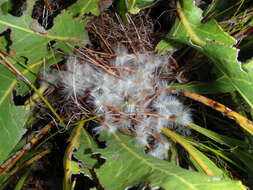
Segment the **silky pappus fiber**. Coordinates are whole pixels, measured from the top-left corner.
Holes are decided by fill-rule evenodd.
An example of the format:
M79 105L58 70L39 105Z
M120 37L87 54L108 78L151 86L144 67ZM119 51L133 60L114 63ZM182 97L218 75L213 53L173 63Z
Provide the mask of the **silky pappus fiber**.
M171 81L172 71L170 68L170 63L166 56L157 56L153 53L142 53L130 54L123 48L117 48L115 58L109 60L109 67L105 70L90 61L81 60L78 56L69 56L66 62L66 69L63 71L52 71L53 74L47 73L47 77L54 83L61 87L60 92L62 96L66 100L74 102L78 106L82 107L83 103L79 98L85 96L85 103L92 106L91 113L94 115L103 115L98 120L98 126L93 129L94 134L99 134L104 131L109 134L118 131L131 131L138 145L145 147L147 153L157 158L164 159L170 147L170 140L161 133L162 128L168 128L182 135L187 136L191 135L191 131L187 126L192 120L190 110L183 105L176 96L171 95L168 88Z

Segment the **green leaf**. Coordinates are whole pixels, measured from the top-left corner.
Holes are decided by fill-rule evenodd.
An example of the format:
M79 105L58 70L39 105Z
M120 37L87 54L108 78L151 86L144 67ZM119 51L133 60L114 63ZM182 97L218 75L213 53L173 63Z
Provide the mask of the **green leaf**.
M252 72L253 70L253 59L252 59L247 62L248 63L243 64L243 69L248 72Z
M143 9L147 8L153 4L155 0L119 0L117 5L119 13L120 13L120 15L124 17L127 12L131 13L132 14L137 14Z
M26 121L28 117L28 110L25 110L25 108L21 106L16 106L11 103L11 94L13 89L17 83L16 76L10 73L11 72L4 67L5 66L0 65L0 87L1 85L0 92L0 116L1 114L0 121L0 142L1 146L0 151L0 164L2 164L4 160L6 160L11 152L12 150L21 138L25 132L24 126Z
M177 20L169 34L168 33L167 38L182 43L187 44L203 53L212 60L215 65L226 81L228 81L231 88L233 88L238 91L248 104L253 108L253 98L252 94L253 90L253 73L248 73L244 72L241 68L241 63L237 60L238 54L238 50L232 47L236 42L234 39L224 32L214 20L211 20L205 23L201 23L202 13L200 9L196 7L193 0L182 0L182 5L178 4L178 9L180 20Z
M64 159L64 167L65 171L64 186L64 190L69 190L73 188L75 183L74 182L72 177L74 174L78 174L82 173L86 175L87 176L91 177L90 173L90 169L91 171L97 162L97 160L91 157L92 155L92 150L98 147L97 146L96 144L90 136L83 128L83 123L85 122L81 122L78 126L73 129L70 139L70 142L66 151ZM75 160L72 159L74 156ZM78 162L76 160L77 158Z
M158 55L161 56L159 55L163 55L168 51L172 51L177 49L173 43L168 41L162 40L157 44L157 45L155 49L156 50Z
M9 28L11 29L11 33L10 37L12 41L12 44L10 48L11 52L15 54L12 61L14 63L16 62L23 66L16 65L14 66L22 72L26 67L30 67L29 71L25 77L33 83L36 79L36 75L39 71L43 62L41 62L42 58L47 66L47 60L53 57L58 60L59 55L53 55L52 50L47 47L50 40L57 40L56 45L57 48L61 48L62 50L66 50L66 46L65 42L73 46L76 45L84 44L88 38L84 27L86 23L78 19L74 19L70 13L65 11L65 12L57 16L54 20L54 25L51 29L47 31L47 34L42 34L34 30L33 26L37 21L33 20L31 16L32 9L35 2L30 0L27 0L27 10L24 11L22 17L16 17L9 14L5 15L0 10L0 32L2 32ZM17 93L21 95L25 95L30 88L21 81L19 81L18 84ZM3 51L6 51L7 44L0 46ZM28 58L28 64L24 58ZM69 51L70 48L68 46L68 52L72 51L72 49ZM34 65L38 64L38 66Z
M31 168L27 168L29 169L26 169L25 173L20 177L17 184L16 185L14 190L22 190L24 185L26 181L29 176L29 175L31 172Z
M223 171L216 166L211 160L197 149L189 143L187 139L182 136L179 135L166 128L163 128L162 130L164 134L178 143L184 148L195 161L195 163L199 165L198 169L199 168L201 168L201 170L205 172L207 175L211 176L224 177Z
M139 13L141 9L144 9L150 6L154 3L155 0L128 0L126 1L127 7L128 9L131 14L135 14Z
M192 46L204 49L205 43L212 41L216 42L222 45L230 46L235 44L236 40L231 37L223 31L221 27L219 26L215 20L211 20L205 23L201 23L202 13L201 9L197 8L193 0L182 0L182 5L177 1L177 7L180 19L181 20L177 19L173 27L167 37L171 37L180 42L193 45Z
M7 0L2 0L2 3L1 7L0 7L4 14L7 14L11 9L13 5L12 2L11 2Z
M56 17L54 21L54 26L44 34L40 33L32 27L37 21L32 19L31 14L33 7L34 1L28 0L27 2L28 6L21 17L16 17L9 14L5 15L0 10L0 33L10 28L11 30L11 36L12 44L11 49L15 54L18 58L22 56L27 58L29 62L35 62L40 60L51 53L47 46L50 40L55 40L61 44L64 42L68 42L74 45L86 44L88 38L85 29L86 22L79 19L75 19L70 13L66 11Z
M29 110L27 110L22 106L17 106L13 105L11 99L12 95L12 91L16 88L22 94L24 94L30 89L5 67L2 65L0 65L0 112L1 117L0 118L0 143L2 147L0 150L0 164L5 160L22 137L26 130L24 127L29 115ZM27 78L32 81L34 81L36 77L30 72L37 72L41 67L44 63L44 61L40 61L29 65L26 70L19 65L15 64L15 65L23 75ZM49 56L49 62L55 59L52 54L51 59Z
M207 9L205 10L204 15L205 19L203 20L207 20L211 18L215 18L219 20L223 20L227 18L231 18L235 13L238 6L242 1L233 0L229 1L225 1L213 0L209 5Z
M248 152L242 150L236 149L235 149L231 152L240 160L241 160L246 167L248 171L248 172L252 173L253 171L253 158L252 154L251 154Z
M83 161L83 166L84 164L86 168L82 168L83 172L85 172L86 175L89 175L88 169L92 169L96 166L97 162L97 160L96 159L92 157L92 155L97 148L97 145L92 138L88 133L86 130L82 129L81 134L79 140L80 145L76 152L74 152L74 155L78 160Z
M5 179L6 181L7 175L6 173L3 174L1 174L0 177L0 183L1 185L0 190L3 189L3 188L4 184L3 186Z
M104 185L105 189L116 190L122 189L143 182L149 183L151 187L159 186L165 189L175 189L179 190L192 189L210 190L219 188L220 189L245 189L241 182L212 176L212 177L204 175L203 173L199 173L182 169L167 161L157 159L146 154L135 146L134 138L118 134L112 134L112 136L107 136L105 139L107 143L107 149L99 149L99 151L106 160L105 164L98 169L96 169L96 173L102 185Z
M61 55L52 53L53 54L49 55L48 56L43 58L42 60L35 63L31 63L27 65L19 60L18 59L20 65L16 64L15 65L16 68L18 68L18 70L24 73L26 78L31 82L34 83L37 78L37 74L41 69L43 66L43 69L47 69L50 65L55 64L63 59ZM25 95L30 89L30 87L20 80L19 79L17 85L15 89L18 95ZM13 63L13 60L12 61ZM26 67L23 67L24 66Z
M230 84L230 82L223 76L222 76L213 81L207 83L203 82L197 82L199 81L192 82L185 84L180 84L176 83L171 85L170 87L172 88L179 89L195 93L202 94L214 94L231 92L235 90Z
M68 8L68 10L74 14L75 15L79 15L81 16L87 13L90 13L96 16L98 16L100 14L100 10L98 6L98 4L100 0L85 0L87 1L82 0L78 0L78 1L73 4L73 5Z
M5 36L0 36L0 49L4 51L5 53L7 50L8 42Z
M204 150L205 151L209 151L213 153L215 155L216 155L218 161L221 157L224 160L228 161L227 162L232 164L240 169L245 172L247 171L246 169L236 162L231 159L231 156L230 152L227 156L227 152L223 150L219 150L219 147L217 151L217 147L213 148L209 147L211 146L206 146L205 144L192 142L193 141L187 141L190 143L197 147L198 147ZM226 170L225 168L222 170Z
M47 35L44 35L44 38L50 37L57 38L57 42L56 47L61 49L69 53L71 53L73 49L73 48L68 47L71 46L73 47L77 45L84 46L88 41L88 36L87 32L85 28L87 22L86 20L82 20L78 18L73 18L72 14L70 12L66 11L55 18L53 28L49 30Z
M247 143L243 141L238 140L233 138L218 134L219 133L214 132L199 126L195 124L192 123L187 126L194 130L204 135L221 144L237 146L247 147Z

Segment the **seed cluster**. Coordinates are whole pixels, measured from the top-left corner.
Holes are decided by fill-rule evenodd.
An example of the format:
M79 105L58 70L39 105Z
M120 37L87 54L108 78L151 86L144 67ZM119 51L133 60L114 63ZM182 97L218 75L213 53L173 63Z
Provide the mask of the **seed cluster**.
M185 126L192 121L190 112L175 96L171 95L167 89L168 85L168 81L165 76L172 72L169 68L170 62L164 57L149 53L128 54L125 49L118 49L116 53L118 56L110 62L110 66L115 72L116 76L102 70L90 63L81 61L74 56L70 56L66 63L67 70L54 72L54 78L58 78L56 82L61 84L63 93L66 99L70 99L78 102L78 97L88 94L87 103L93 107L94 113L102 116L99 120L100 126L94 128L94 133L100 133L102 132L113 133L117 130L126 131L130 131L135 137L138 144L145 147L147 153L161 159L166 158L166 153L170 147L170 143L162 134L161 130L165 127L185 136L189 136L191 133L190 129Z

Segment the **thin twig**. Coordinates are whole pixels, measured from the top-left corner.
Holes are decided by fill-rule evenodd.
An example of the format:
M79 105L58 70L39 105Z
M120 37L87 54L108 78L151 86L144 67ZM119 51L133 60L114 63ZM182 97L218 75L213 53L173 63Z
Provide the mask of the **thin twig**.
M8 177L10 177L22 169L31 165L36 162L42 158L46 155L50 153L51 153L51 149L46 149L48 150L45 150L35 155L29 160L25 162L25 163L18 167L14 169L9 173L8 172Z
M39 130L37 134L29 140L29 142L25 145L17 152L3 163L0 167L0 174L2 174L4 173L12 167L28 152L37 144L39 140L43 138L46 134L48 134L52 127L52 124L50 123L46 125L46 126Z
M0 58L4 61L3 65L11 72L19 78L23 80L29 87L35 91L35 92L40 98L47 106L57 119L57 120L61 121L61 119L60 117L52 106L47 100L33 84L22 74L19 70L15 68L11 62L0 52ZM1 65L1 61L0 63Z

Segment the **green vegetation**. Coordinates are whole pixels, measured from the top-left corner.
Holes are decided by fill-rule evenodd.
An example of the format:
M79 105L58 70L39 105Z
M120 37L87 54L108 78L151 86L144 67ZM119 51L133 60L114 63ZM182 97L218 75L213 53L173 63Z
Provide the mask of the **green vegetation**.
M72 1L26 0L16 4L11 0L1 0L0 7L0 189L19 189L40 188L36 184L45 189L62 189L67 190L92 188L111 190L152 188L186 190L204 190L223 189L235 190L252 188L253 156L252 152L253 132L253 73L252 69L253 29L253 3L248 0L219 1L191 0L162 1L148 0L82 0ZM138 63L138 56L150 57L158 54L154 60L165 60L170 63L167 75L162 72L156 76L166 76L166 83L153 78L157 84L155 93L143 90L140 96L117 105L117 93L112 93L115 84L127 85L119 82L126 71L129 78L141 70L148 73L147 65L131 67L134 61ZM138 144L139 133L137 129L141 119L157 124L163 116L158 110L164 104L157 101L165 87L169 94L168 100L174 101L186 116L190 117L187 110L191 110L191 119L180 120L173 113L166 118L172 127L158 126L153 130L141 131L147 133L144 147ZM99 127L106 125L107 113L114 114L113 119L119 124L126 116L126 109L132 105L145 105L145 109L127 117L131 124L127 127L106 126L102 133ZM113 106L102 103L97 103L92 94L93 82L101 83L108 86L111 94L107 100L112 98ZM120 53L133 57L123 65L117 64L114 60L121 57ZM156 150L159 143L165 146L168 141L168 147L158 156L151 151ZM53 172L59 178L44 176L43 172ZM81 85L87 86L81 90L82 96L76 92ZM184 106L180 104L173 96L185 101ZM69 83L76 83L70 88L66 83L70 77ZM56 186L45 186L47 180ZM86 67L81 64L90 62L92 66ZM78 85L73 79L80 77ZM67 94L66 90L73 90L73 94ZM152 107L150 112L146 112L146 107ZM101 94L99 90L97 97L98 102ZM102 107L106 112L97 111ZM93 81L87 88L89 80ZM112 83L104 83L109 79ZM37 172L40 177L33 176ZM70 60L77 64L71 65ZM132 84L134 80L127 80ZM92 71L96 77L92 77Z

